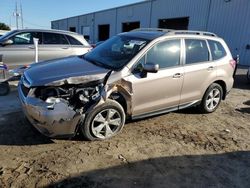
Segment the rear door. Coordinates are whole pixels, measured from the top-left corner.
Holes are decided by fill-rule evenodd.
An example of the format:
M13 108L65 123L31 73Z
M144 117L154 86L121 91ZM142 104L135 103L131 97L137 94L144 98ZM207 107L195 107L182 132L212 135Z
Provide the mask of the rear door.
M206 90L216 77L216 66L212 60L208 46L208 44L206 40L198 39L193 39L189 38L191 39L185 39L185 49L186 53L185 54L184 77L183 88L182 87L181 99L180 104L184 106L196 101L201 100Z
M42 44L40 44L38 48L39 50L39 61L41 61L59 58L66 57L72 55L72 51L69 43L65 36L66 35L56 33L44 32L43 33L43 40Z
M127 78L126 79L132 83L133 92L132 99L132 114L136 116L149 113L152 113L163 110L173 107L177 107L180 101L180 96L183 80L183 67L181 64L181 44L180 39L175 39L173 40L168 40L157 44L150 49L145 55L138 63L135 67L134 73ZM156 73L148 73L146 78L140 77L140 71L137 72L136 70L140 70L144 63L150 63L159 64L160 70Z

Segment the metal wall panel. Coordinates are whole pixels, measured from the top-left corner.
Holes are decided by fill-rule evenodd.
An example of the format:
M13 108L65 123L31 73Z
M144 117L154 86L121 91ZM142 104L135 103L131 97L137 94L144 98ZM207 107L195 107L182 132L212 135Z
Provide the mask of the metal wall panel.
M150 13L151 3L150 1L146 1L143 3L138 3L133 5L117 8L117 33L123 32L122 31L122 23L129 22L135 22L139 21L141 27L146 28L150 27Z
M110 26L110 37L115 35L116 33L116 17L117 19L116 13L116 9L109 9L111 10L102 11L95 13L94 18L94 26L95 24L94 33L94 41L98 41L98 26L100 25L109 24Z
M151 17L152 21L151 27L158 27L158 20L161 19L175 18L182 17L189 17L189 29L192 30L205 30L207 22L206 22L208 15L209 0L158 0L156 1L152 1L152 15Z
M142 27L158 27L158 23L159 19L164 19L185 17L189 17L189 30L201 30L214 32L226 40L234 56L239 54L241 59L241 64L250 66L250 50L245 48L250 42L250 24L248 23L250 19L250 0L151 0L111 9L77 17L53 21L51 24L53 28L67 30L71 27L76 27L78 32L80 32L81 26L91 25L91 32L90 39L93 43L97 41L98 31L98 24L110 24L110 37L118 33L122 32L122 23L139 21Z
M226 41L229 46L233 56L240 55L240 64L250 66L250 50L246 50L246 45L250 43L250 23L249 25L250 17L250 0L232 0L228 2L221 0L212 0L210 13L208 23L208 30L216 33L220 36Z

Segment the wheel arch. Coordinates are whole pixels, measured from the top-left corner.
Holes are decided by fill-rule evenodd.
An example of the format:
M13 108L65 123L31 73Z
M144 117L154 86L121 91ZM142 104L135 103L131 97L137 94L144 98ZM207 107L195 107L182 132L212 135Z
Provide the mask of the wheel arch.
M218 80L212 83L215 83L221 86L223 91L222 99L225 100L226 99L227 89L226 83L222 80Z

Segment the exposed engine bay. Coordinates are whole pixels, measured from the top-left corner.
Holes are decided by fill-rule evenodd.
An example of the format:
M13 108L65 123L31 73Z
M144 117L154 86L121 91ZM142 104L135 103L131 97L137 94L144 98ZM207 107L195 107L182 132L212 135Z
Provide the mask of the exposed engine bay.
M53 105L54 104L59 103L61 99L62 100L66 101L71 108L75 110L77 110L81 109L81 112L85 112L88 107L99 99L101 94L101 90L103 89L103 84L99 84L95 86L77 85L68 85L58 86L52 87L54 86L46 87L37 87L34 93L35 97L40 99L44 101L49 104L52 104L52 105L47 107L52 110L53 110Z

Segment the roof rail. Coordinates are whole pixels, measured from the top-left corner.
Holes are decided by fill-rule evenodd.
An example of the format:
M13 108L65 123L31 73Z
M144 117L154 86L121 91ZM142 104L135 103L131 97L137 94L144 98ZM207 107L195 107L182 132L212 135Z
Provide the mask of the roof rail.
M212 36L217 37L217 35L211 32L201 31L184 30L175 30L171 29L157 28L137 28L139 29L135 29L131 31L158 31L165 32L171 34L188 34L199 35Z
M169 33L171 34L188 34L199 35L210 36L217 37L217 35L213 33L204 31L199 31L185 30L174 30Z
M131 31L155 31L168 32L175 31L171 29L157 28L138 28Z

